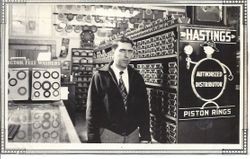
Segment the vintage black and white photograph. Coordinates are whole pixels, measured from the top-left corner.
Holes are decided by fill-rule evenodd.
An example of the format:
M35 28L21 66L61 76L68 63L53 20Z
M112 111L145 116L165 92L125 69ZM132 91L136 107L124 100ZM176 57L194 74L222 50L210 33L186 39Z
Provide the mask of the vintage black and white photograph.
M79 1L74 2L66 1L37 1L22 0L18 1L1 1L1 135L1 153L6 154L26 153L31 154L47 153L78 154L118 153L145 154L201 153L214 154L247 154L247 34L246 1L220 1L216 2L204 1L178 1L174 2L164 1L151 2L121 1L108 2L102 1L94 3Z

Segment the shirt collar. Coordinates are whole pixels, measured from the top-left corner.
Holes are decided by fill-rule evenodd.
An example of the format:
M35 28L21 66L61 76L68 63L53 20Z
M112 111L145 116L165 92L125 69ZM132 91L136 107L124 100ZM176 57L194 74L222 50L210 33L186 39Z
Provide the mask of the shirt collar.
M116 75L119 75L119 72L122 70L120 70L116 67L114 63L110 66L112 68ZM128 68L125 69L121 71L125 72L124 73L124 74L128 74Z

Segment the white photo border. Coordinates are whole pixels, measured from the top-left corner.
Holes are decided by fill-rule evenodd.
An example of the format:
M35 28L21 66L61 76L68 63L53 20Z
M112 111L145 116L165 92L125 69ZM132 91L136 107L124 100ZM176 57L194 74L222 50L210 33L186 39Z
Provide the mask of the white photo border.
M65 154L118 154L122 153L127 154L188 154L239 154L247 154L248 148L247 146L248 142L248 116L247 112L248 108L248 89L247 91L248 83L248 74L247 65L248 54L247 23L247 0L209 0L211 1L203 0L204 1L196 0L182 0L178 1L164 0L151 1L147 0L121 0L103 1L97 0L93 1L83 0L61 0L63 1L55 0L4 0L0 2L0 11L1 9L0 17L1 37L0 42L1 53L0 57L1 63L1 84L0 82L1 94L0 98L1 104L1 154L42 154L46 153L51 154L58 154L56 153ZM143 146L143 148L137 150L135 145L127 145L113 144L112 146L120 147L117 149L97 149L92 147L98 146L99 147L104 146L108 147L107 144L84 144L89 147L88 149L76 148L81 145L69 144L36 144L34 143L24 144L24 148L21 144L12 144L11 147L8 143L6 132L7 124L5 115L7 107L7 98L5 98L7 90L6 80L8 67L7 63L8 51L8 16L7 9L9 4L19 4L17 3L34 4L60 4L64 3L71 4L88 4L99 3L118 4L122 3L131 4L159 4L192 6L201 5L215 5L232 6L238 5L241 9L241 25L240 23L241 31L240 35L242 42L240 48L241 53L240 60L240 86L240 125L240 143L237 148L232 148L222 145L223 148L215 150L213 144L207 149L201 149L199 144L195 144L198 148L191 149L180 148L179 144L170 144L175 148L168 149L165 144L157 145L162 148L151 149L152 145L147 145L139 144ZM35 148L31 148L35 146L39 146L39 149ZM187 146L187 144L183 144L183 146ZM59 147L61 148L55 148L55 146Z

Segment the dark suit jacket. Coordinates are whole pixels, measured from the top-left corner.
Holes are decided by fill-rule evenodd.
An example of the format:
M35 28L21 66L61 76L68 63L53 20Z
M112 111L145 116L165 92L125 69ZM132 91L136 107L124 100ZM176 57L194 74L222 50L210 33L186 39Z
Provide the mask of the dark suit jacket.
M123 135L128 135L133 132L137 128L139 128L140 135L142 140L151 140L149 128L149 112L148 99L147 95L144 81L141 75L135 70L129 66L128 68L129 80L129 92L127 102L127 112L125 109L120 91L119 90L117 81L113 71L110 67L111 63L97 71L93 76L89 87L87 103L87 107L86 116L87 124L88 142L100 142L100 137L99 128L106 128L118 134Z

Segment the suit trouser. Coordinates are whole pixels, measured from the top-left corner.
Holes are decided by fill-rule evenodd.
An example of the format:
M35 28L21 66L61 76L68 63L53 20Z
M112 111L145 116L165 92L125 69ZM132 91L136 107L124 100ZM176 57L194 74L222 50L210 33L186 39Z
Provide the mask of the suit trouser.
M133 131L133 132L126 136L123 136L107 129L103 128L101 128L100 131L100 135L101 143L139 143L139 130L137 129Z

